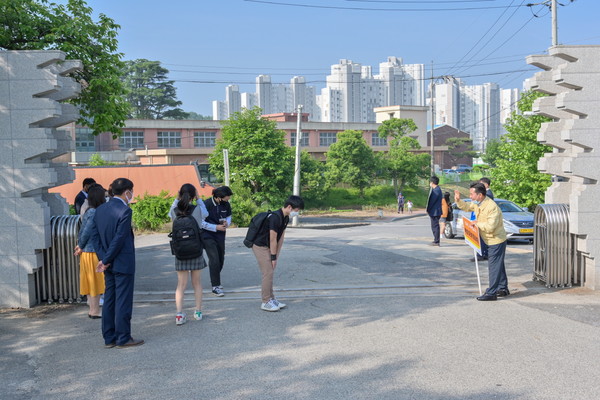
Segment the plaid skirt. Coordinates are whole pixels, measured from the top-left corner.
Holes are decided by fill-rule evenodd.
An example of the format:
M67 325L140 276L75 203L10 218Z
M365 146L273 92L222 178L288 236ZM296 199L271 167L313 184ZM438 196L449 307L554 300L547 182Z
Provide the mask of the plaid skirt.
M176 271L199 270L204 269L207 265L204 259L203 254L201 256L193 259L185 260L180 260L175 257L175 269Z

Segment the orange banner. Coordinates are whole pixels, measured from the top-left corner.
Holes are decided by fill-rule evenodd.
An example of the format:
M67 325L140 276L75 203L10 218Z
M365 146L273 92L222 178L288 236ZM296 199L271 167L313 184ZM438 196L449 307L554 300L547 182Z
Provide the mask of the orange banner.
M464 232L465 242L476 251L480 255L482 254L481 249L479 233L478 228L476 224L476 221L472 221L464 217L463 218L463 228Z

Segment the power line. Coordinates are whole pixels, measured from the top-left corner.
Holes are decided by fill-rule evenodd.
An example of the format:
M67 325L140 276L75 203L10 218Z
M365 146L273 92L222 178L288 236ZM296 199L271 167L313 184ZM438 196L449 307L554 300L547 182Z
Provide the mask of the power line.
M396 8L379 8L357 7L333 6L319 5L296 3L289 3L261 0L243 0L247 2L283 6L307 8L328 9L362 11L382 11L405 12L429 12L452 11L462 11L504 8L507 6L496 6L474 7L439 8L404 8L400 9ZM510 6L514 8L518 6Z

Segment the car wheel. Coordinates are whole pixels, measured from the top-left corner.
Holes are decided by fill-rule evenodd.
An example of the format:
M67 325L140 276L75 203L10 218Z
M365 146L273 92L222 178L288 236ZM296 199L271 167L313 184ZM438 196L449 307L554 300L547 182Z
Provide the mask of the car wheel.
M454 232L453 234L451 223L446 223L445 227L444 232L445 237L449 239L453 239L455 236Z

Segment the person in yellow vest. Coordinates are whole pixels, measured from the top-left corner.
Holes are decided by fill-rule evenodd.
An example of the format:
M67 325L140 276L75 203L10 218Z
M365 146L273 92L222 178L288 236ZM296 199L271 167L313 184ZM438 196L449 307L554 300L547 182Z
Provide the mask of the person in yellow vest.
M471 202L465 202L461 200L459 191L455 189L455 200L458 207L464 211L474 211L481 239L488 245L489 281L489 286L482 296L476 298L480 301L492 301L497 300L497 297L504 297L509 295L508 284L504 260L505 256L507 235L504 228L502 212L494 200L486 196L486 188L483 184L478 182L470 185L470 196Z

